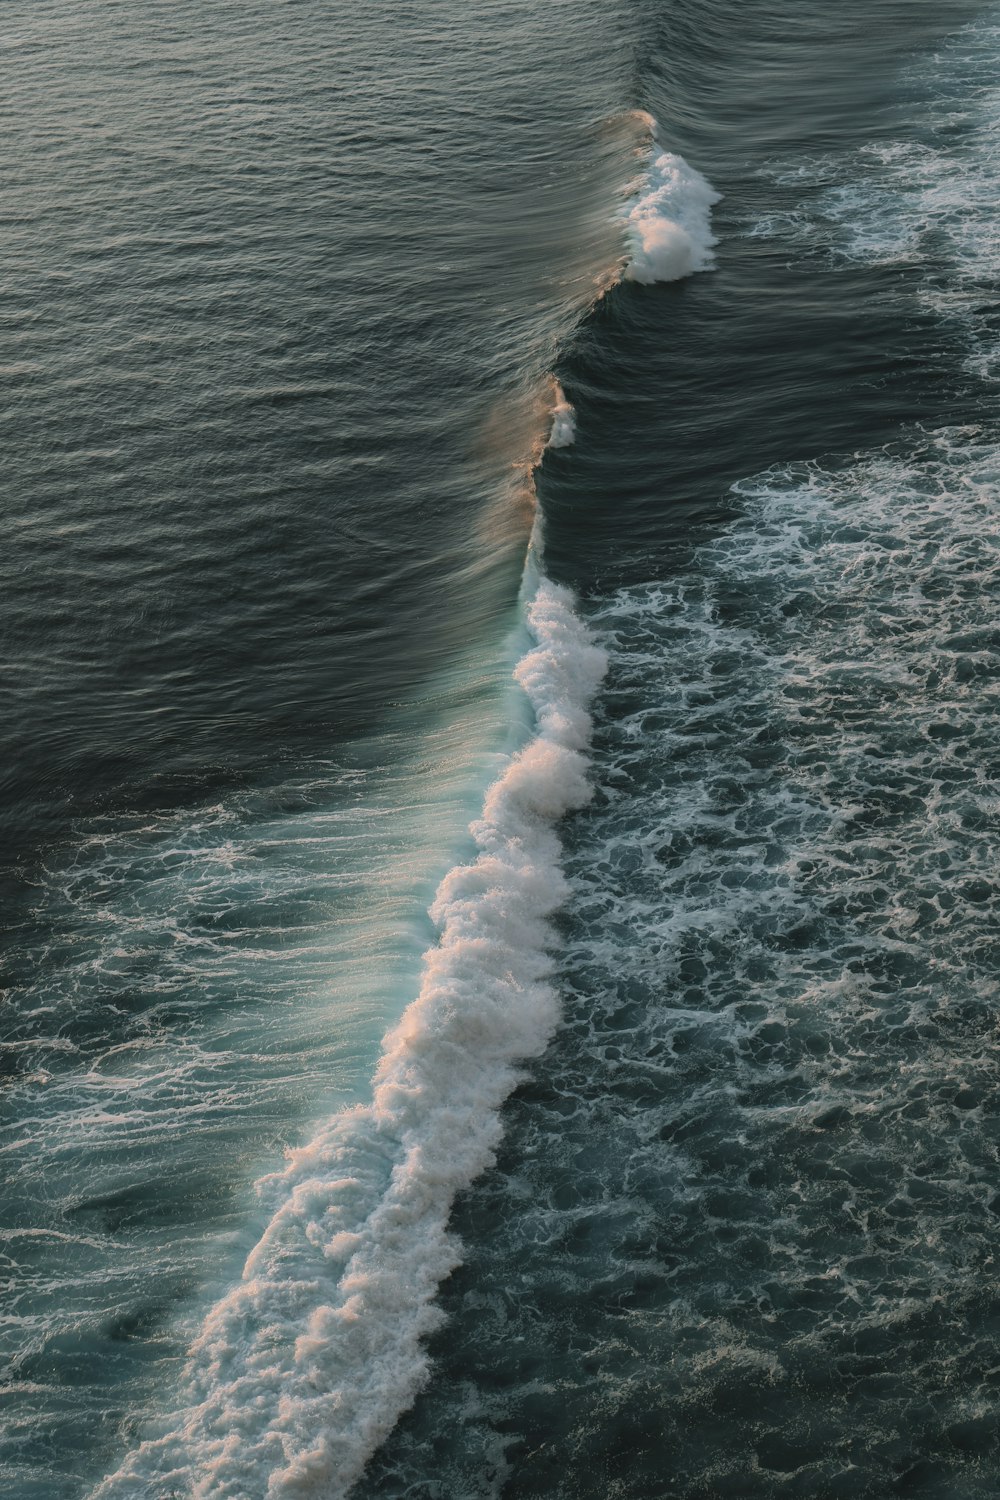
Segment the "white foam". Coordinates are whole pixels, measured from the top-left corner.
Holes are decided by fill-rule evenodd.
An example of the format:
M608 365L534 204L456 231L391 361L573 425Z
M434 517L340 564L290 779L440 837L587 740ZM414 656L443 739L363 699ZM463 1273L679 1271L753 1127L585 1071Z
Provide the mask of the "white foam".
M179 1489L196 1500L243 1500L312 1495L342 1497L418 1391L429 1368L423 1340L442 1320L433 1300L440 1282L460 1260L460 1247L446 1227L454 1197L490 1165L501 1134L499 1108L518 1080L520 1063L542 1052L558 1019L557 999L548 979L553 934L549 919L565 896L555 819L587 801L588 702L605 669L605 658L575 614L570 594L542 579L527 612L535 642L514 672L534 710L538 731L489 790L480 819L472 826L477 856L445 877L431 910L441 939L426 955L421 992L386 1038L370 1104L336 1117L259 1187L273 1215L246 1264L241 1282L210 1312L191 1350L179 1409L93 1493L102 1500L165 1496Z
M555 380L554 385L550 435L547 444L548 448L562 448L570 445L575 441L576 428L574 407L567 399L559 382Z
M651 157L637 197L630 203L626 216L626 232L631 256L624 277L644 284L682 279L694 273L709 270L715 265L714 248L718 242L711 225L711 210L722 198L706 177L677 154L661 150L656 137L656 121L648 115Z

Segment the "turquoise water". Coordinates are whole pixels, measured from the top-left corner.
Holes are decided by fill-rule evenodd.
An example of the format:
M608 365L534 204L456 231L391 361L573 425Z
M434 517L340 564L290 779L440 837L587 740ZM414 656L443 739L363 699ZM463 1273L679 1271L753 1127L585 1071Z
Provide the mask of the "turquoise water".
M985 1496L996 1493L996 944L995 582L997 18L983 5L696 7L685 4L325 7L14 6L4 219L5 439L12 504L4 559L4 1120L3 1490L12 1497L537 1496Z

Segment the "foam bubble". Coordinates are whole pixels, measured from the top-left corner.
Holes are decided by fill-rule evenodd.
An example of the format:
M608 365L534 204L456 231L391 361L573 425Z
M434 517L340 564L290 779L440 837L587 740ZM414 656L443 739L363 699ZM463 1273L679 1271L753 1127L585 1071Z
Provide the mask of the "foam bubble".
M343 1496L419 1389L429 1368L422 1340L441 1321L434 1300L438 1285L462 1257L447 1224L454 1197L490 1165L502 1131L497 1110L517 1082L522 1061L541 1054L558 1019L557 1000L550 979L551 917L566 895L554 819L587 801L588 702L605 669L605 654L594 646L567 592L542 579L527 613L534 643L514 674L534 709L538 731L488 792L481 817L472 827L477 856L445 877L431 909L441 940L427 953L421 992L386 1038L370 1104L338 1116L258 1187L273 1216L246 1264L241 1282L211 1310L191 1351L179 1410L93 1493L102 1500L173 1494L180 1483L195 1500L254 1497Z
M651 159L636 198L630 203L625 220L630 259L624 277L646 284L682 279L696 272L711 270L715 263L714 248L718 241L711 228L711 209L722 197L707 179L679 155L661 150L656 137L656 122L649 116Z

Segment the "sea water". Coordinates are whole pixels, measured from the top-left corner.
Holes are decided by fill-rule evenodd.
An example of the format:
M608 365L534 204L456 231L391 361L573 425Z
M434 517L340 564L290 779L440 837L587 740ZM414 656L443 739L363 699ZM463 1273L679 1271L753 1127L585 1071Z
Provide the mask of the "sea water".
M546 1496L994 1495L996 1491L996 817L996 347L992 312L997 20L985 5L815 6L503 4L330 7L14 7L5 226L10 542L3 562L7 652L3 1188L5 1273L3 1490L15 1497Z

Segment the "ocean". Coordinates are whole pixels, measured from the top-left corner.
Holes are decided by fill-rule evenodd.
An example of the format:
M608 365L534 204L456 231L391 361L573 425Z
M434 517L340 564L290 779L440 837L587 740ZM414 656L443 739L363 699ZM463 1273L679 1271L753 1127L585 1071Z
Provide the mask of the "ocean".
M0 1491L12 1500L767 1500L904 1496L991 1500L1000 1488L999 641L992 590L1000 583L999 10L982 0L743 4L678 0L402 0L396 4L9 0L0 242L4 451L2 818Z

